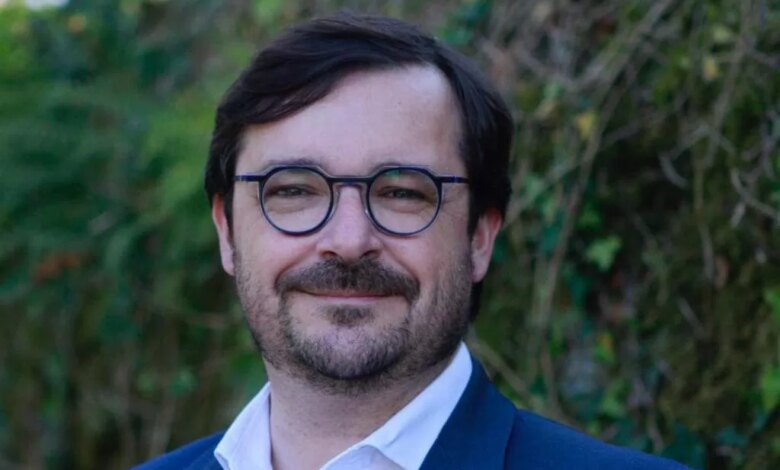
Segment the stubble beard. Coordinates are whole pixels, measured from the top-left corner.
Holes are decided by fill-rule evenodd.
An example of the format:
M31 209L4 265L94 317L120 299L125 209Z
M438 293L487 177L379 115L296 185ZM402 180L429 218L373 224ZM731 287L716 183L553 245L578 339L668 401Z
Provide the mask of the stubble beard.
M237 288L252 337L264 359L275 368L326 393L356 395L381 389L394 382L417 376L451 357L468 329L471 291L471 259L467 252L436 281L428 299L422 298L416 281L370 260L349 265L336 261L327 261L278 279L273 293L264 292L237 256L235 261ZM301 286L339 287L367 291L391 293L405 297L409 306L401 323L379 329L372 327L373 318L384 313L369 307L324 307L321 312L333 326L327 334L317 336L304 334L292 312L290 292ZM346 340L340 336L348 331L350 337Z

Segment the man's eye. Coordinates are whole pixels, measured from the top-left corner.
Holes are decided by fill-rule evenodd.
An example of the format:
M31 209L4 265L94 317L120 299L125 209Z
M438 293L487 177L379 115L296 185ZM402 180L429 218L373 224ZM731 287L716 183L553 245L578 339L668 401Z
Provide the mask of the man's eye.
M385 198L393 199L408 200L422 200L426 199L424 195L420 192L412 189L404 188L389 188L381 192L381 196Z
M266 193L266 197L294 198L301 197L309 196L314 194L311 190L305 187L299 186L280 186L272 189Z

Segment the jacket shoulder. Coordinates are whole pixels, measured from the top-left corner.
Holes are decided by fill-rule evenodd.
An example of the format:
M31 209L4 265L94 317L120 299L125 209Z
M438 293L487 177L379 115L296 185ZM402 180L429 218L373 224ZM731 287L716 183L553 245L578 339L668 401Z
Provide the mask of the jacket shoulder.
M151 470L184 469L191 465L205 455L211 455L225 432L220 432L197 440L168 453L153 459L147 462L133 468L133 470Z
M653 456L637 451L608 444L561 424L527 411L518 410L508 445L506 458L507 468L559 469L563 468L594 469L677 470L684 470L688 468L671 460Z

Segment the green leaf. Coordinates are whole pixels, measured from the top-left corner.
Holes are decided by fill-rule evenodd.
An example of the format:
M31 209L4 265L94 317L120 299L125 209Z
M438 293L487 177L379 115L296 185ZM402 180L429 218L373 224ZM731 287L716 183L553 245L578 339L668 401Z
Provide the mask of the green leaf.
M775 287L764 290L764 298L767 304L770 306L772 314L778 326L780 326L780 287Z
M724 445L740 449L746 447L748 442L747 437L742 434L733 426L728 426L720 431L717 436L718 442Z
M545 184L544 179L535 173L529 172L524 179L522 186L523 197L530 203L534 202L545 192Z
M598 115L594 110L589 110L579 114L575 118L575 126L577 129L581 139L588 140L593 136L593 132L598 122Z
M256 0L253 5L252 9L254 16L260 24L267 26L274 26L282 15L284 4L283 0Z
M735 35L733 31L726 26L722 24L718 24L713 27L712 32L712 38L714 43L719 45L723 45L728 44L734 41Z
M196 383L195 377L191 370L185 368L178 371L172 383L172 393L176 396L186 395L195 389Z
M764 370L760 379L759 387L759 391L761 398L761 402L764 412L770 412L780 405L780 365L775 365Z
M599 407L599 413L602 415L615 420L620 418L626 415L625 404L625 394L626 390L625 383L621 381L617 381L610 384L602 397Z
M590 202L586 202L583 206L577 221L577 228L587 230L598 230L603 224L601 215L595 205Z
M622 241L616 236L610 236L594 241L588 248L585 255L587 260L592 262L597 266L600 271L606 271L611 267L616 255L622 246Z

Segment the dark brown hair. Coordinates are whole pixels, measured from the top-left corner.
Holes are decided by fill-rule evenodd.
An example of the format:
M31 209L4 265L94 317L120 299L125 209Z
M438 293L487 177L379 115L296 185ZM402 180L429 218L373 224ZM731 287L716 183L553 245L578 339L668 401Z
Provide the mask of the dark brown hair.
M218 107L205 175L205 190L211 202L215 194L224 195L226 217L231 224L233 184L237 156L240 151L242 135L247 126L278 121L326 96L342 78L353 72L396 68L412 65L430 65L439 69L447 79L458 102L462 126L460 147L470 181L470 203L469 232L473 231L478 219L487 209L494 208L504 215L510 194L508 164L513 128L511 114L499 94L478 69L467 59L409 23L386 17L368 16L342 12L329 17L313 20L288 29L269 45L260 51L229 89Z

